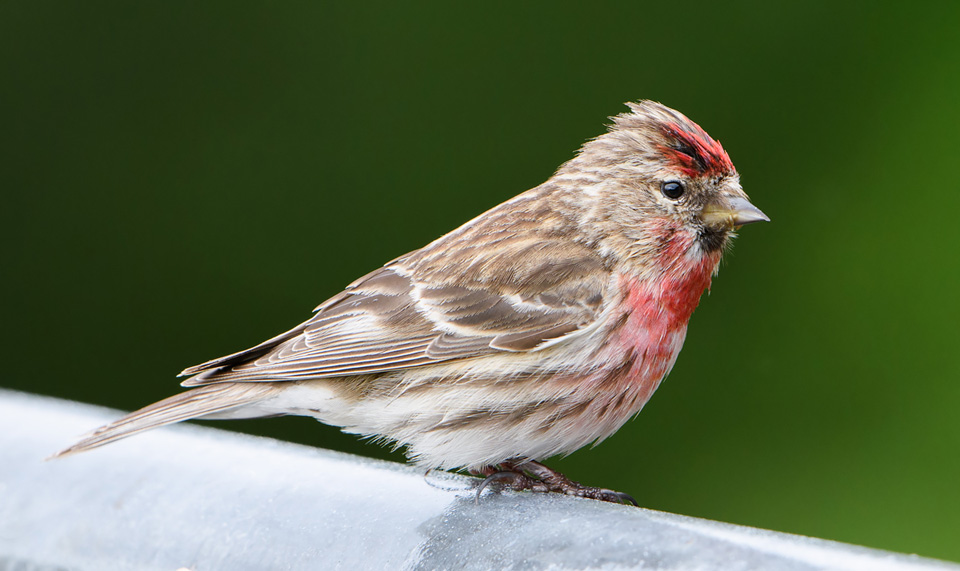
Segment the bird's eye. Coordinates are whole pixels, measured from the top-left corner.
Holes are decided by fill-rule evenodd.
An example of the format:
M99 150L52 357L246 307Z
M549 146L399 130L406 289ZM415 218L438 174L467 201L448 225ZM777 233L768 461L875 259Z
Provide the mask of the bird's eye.
M666 181L661 184L661 190L664 196L670 199L678 199L684 194L685 188L683 184L677 181Z

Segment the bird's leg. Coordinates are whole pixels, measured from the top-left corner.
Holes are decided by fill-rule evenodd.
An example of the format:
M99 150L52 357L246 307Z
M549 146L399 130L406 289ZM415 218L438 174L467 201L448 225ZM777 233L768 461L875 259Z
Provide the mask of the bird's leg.
M492 483L517 491L529 490L535 492L553 492L616 503L630 503L636 506L637 502L629 495L611 490L584 486L567 478L559 472L555 471L536 461L519 459L504 462L495 467L486 467L476 471L477 475L486 476L477 488L476 497L477 503L483 490Z

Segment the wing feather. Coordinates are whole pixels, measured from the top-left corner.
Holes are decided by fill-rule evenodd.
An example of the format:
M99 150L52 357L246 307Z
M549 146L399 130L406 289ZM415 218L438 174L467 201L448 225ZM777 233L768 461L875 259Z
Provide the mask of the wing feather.
M187 369L185 386L244 381L279 381L376 373L507 351L534 351L545 343L569 335L596 321L611 276L594 250L554 237L531 242L529 234L513 242L497 232L497 246L486 260L478 260L476 247L471 257L457 257L464 249L444 248L444 243L465 239L455 232L426 248L399 259L363 277L320 306L310 320L255 347Z

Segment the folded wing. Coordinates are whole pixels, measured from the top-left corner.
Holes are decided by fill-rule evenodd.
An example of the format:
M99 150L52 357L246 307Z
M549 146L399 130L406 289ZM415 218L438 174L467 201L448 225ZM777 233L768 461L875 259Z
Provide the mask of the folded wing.
M513 249L535 247L536 252L512 251L524 263L524 276L517 276L518 264L510 265L510 241L497 250L500 263L457 269L455 259L443 272L424 271L424 262L434 267L444 259L426 259L421 250L366 275L317 308L311 319L287 332L250 349L190 368L181 375L193 375L182 384L186 387L222 382L293 381L315 378L375 373L461 359L468 359L499 352L531 351L591 325L598 317L609 274L603 271L600 259L587 248L552 247L546 242L515 244ZM512 273L498 280L497 271Z

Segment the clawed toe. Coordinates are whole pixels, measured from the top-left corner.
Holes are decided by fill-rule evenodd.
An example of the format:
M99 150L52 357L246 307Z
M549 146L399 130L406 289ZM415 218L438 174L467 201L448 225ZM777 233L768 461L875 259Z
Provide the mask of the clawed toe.
M625 493L607 489L595 488L582 488L596 494L596 496L592 495L585 496L604 501L622 504L630 504L639 508L639 505L633 497Z
M503 482L508 480L513 481L524 476L515 472L503 472L497 472L488 476L481 482L477 488L475 496L475 503L479 503L480 496L485 488L493 482Z
M631 504L638 507L640 506L633 497L624 493L608 489L584 486L576 482L567 480L567 481L557 485L549 490L568 495L598 500L612 503L625 504Z
M632 505L636 507L640 507L636 499L630 495L622 492L613 491L619 502L619 503Z

